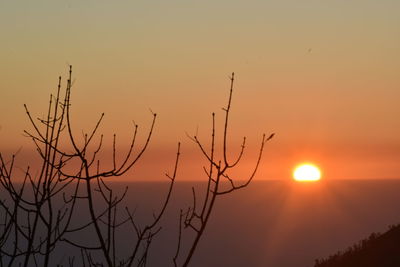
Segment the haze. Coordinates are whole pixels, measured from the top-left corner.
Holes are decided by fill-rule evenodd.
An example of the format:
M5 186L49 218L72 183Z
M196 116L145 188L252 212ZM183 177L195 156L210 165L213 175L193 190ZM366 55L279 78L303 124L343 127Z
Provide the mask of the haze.
M276 133L276 138L267 145L265 157L256 179L289 179L293 168L298 162L311 161L322 167L325 179L357 178L398 178L400 171L400 77L400 2L395 0L311 1L181 1L4 1L0 3L1 60L0 71L0 147L10 154L22 147L26 153L31 148L30 141L22 135L23 130L30 127L22 106L25 102L37 117L44 115L49 95L56 87L58 76L66 77L69 63L74 67L73 113L77 129L90 129L102 111L107 115L101 130L110 142L113 131L119 135L121 148L127 143L132 120L147 129L151 120L150 109L159 114L155 134L148 152L137 172L147 179L163 179L163 171L171 169L177 141L183 141L182 180L198 179L197 175L185 175L197 159L198 151L185 134L197 132L205 140L210 134L211 112L222 118L221 107L225 106L229 85L228 77L233 70L236 76L230 135L231 144L239 146L241 137L245 135L249 138L247 158L251 162L256 155L257 145L263 133Z

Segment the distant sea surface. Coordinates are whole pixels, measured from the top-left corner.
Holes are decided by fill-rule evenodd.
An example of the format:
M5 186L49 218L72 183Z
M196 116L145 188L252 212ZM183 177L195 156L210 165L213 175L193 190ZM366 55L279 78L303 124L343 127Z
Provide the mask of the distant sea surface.
M326 257L350 246L374 232L384 232L391 225L400 223L400 180L380 180L334 180L311 183L303 183L276 180L252 182L248 187L219 198L203 238L194 256L192 266L255 266L288 267L313 266L316 258ZM196 187L196 193L200 199L203 183L178 182L174 191L174 196L163 231L149 252L160 256L149 258L149 266L171 266L172 253L175 246L178 221L178 209L187 207L191 200L191 186ZM157 199L160 199L166 188L166 183L131 183L130 187L135 196L136 205L144 207L148 205L156 207Z
M350 246L362 239L366 238L373 232L384 232L391 225L400 223L400 180L382 180L328 180L312 183L300 183L292 181L271 180L267 181L254 181L246 188L219 197L208 225L190 266L200 267L239 266L272 267L312 267L316 258L326 257ZM171 202L161 223L162 229L155 237L149 251L148 266L173 266L172 259L174 255L177 242L180 209L186 209L192 202L192 185L195 188L198 202L202 199L205 183L197 182L176 182ZM119 191L124 187L129 186L128 194L123 204L134 210L139 224L150 220L153 212L157 212L169 186L166 182L117 182L110 185ZM126 231L118 235L119 247L123 249L131 247L135 235L130 226ZM60 249L54 260L68 257L69 249ZM82 236L83 240L96 241L91 238ZM125 214L123 205L119 214ZM82 217L87 216L82 207ZM190 236L186 235L185 241L189 240Z

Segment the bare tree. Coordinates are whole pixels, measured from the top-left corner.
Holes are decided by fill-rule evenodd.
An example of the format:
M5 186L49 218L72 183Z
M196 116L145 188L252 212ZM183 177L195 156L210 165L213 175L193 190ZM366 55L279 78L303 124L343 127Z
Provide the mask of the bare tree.
M153 133L157 115L152 112L152 120L143 144L137 148L138 136L138 125L133 124L131 143L123 156L117 149L117 138L114 133L111 144L111 167L104 167L100 159L104 151L104 136L98 132L104 117L103 112L90 131L79 136L75 133L71 112L72 66L70 68L64 91L59 77L56 95L50 95L48 110L45 118L34 119L26 105L25 110L33 129L24 133L31 139L41 160L41 164L38 172L33 172L30 167L16 171L14 154L7 160L0 152L0 267L17 265L30 266L47 266L66 263L61 259L54 258L54 251L62 249L74 249L74 253L66 255L69 266L146 266L152 242L161 229L161 220L164 216L171 198L176 179L180 154L180 144L178 144L172 175L166 175L169 182L164 199L161 201L159 209L147 223L139 222L134 211L123 202L129 192L127 185L123 191L117 190L110 181L127 173L141 158L148 147ZM272 138L273 134L267 138L263 135L255 167L243 183L237 183L237 179L231 177L230 171L238 165L244 153L246 141L243 137L240 153L234 161L228 160L228 150L227 139L234 80L232 73L228 103L225 110L221 158L216 157L215 122L215 113L212 114L211 150L207 151L196 135L191 138L208 162L208 167L204 167L208 185L200 200L193 186L193 202L188 209L180 211L177 251L173 258L174 265L188 266L204 232L218 197L248 186L252 180L259 166L265 143ZM124 247L118 237L121 232L130 240L129 245ZM182 241L187 230L194 232L194 239ZM81 237L87 235L91 237L89 241Z
M26 135L33 141L41 158L41 167L37 176L32 175L29 166L25 171L22 183L15 178L14 166L15 154L8 163L0 153L0 183L7 198L0 199L0 206L4 213L0 227L0 266L17 264L44 266L49 266L51 254L57 245L65 243L82 251L82 264L116 266L130 266L145 262L151 240L160 229L159 222L165 211L171 195L176 176L180 152L180 143L178 147L173 174L167 175L170 181L165 199L161 205L161 209L151 222L141 227L136 223L132 212L126 206L123 218L117 215L118 206L127 194L128 186L119 196L107 182L114 177L121 176L130 170L139 160L147 148L152 135L157 115L152 113L153 119L144 144L136 152L138 125L134 125L130 146L125 156L118 163L116 145L117 139L114 133L112 145L112 168L102 169L99 155L103 146L103 134L96 139L98 130L104 116L102 114L91 131L84 134L80 141L74 134L70 110L71 104L70 100L72 85L72 66L70 68L63 99L61 95L61 78L60 76L56 96L51 95L46 119L35 120L25 104L27 115L34 129L33 133L25 131ZM117 229L124 224L132 224L134 230L131 234L133 241L130 254L124 258L117 258L118 243L115 238ZM90 213L85 222L74 226L73 217L77 205L81 206L83 201ZM82 244L76 237L93 228L97 242L93 245ZM103 198L103 203L95 202L96 194ZM73 265L74 259L70 258L70 264ZM94 255L92 251L101 252Z
M14 170L15 154L8 163L0 153L0 181L2 188L2 195L4 199L0 200L0 204L4 212L4 229L2 237L2 245L0 251L2 265L12 266L17 263L24 266L39 265L48 266L51 254L62 237L67 230L74 211L76 201L62 201L62 196L66 197L67 188L73 186L72 192L78 190L79 183L72 184L72 177L63 177L60 171L69 160L58 151L62 132L65 127L66 111L66 97L61 102L61 79L60 77L56 95L50 97L47 115L45 119L39 119L36 123L25 105L26 112L34 128L35 134L25 131L26 135L31 138L41 159L41 166L37 175L32 175L29 165L23 172L23 180L14 179L16 175Z
M194 238L188 245L189 249L186 255L183 256L183 262L182 266L188 266L204 232L218 197L246 187L249 185L256 173L261 161L265 143L275 135L271 134L268 138L263 134L255 166L247 178L241 180L245 182L240 183L234 182L240 179L231 177L230 172L240 163L245 149L246 137L244 137L241 146L240 152L236 159L232 161L228 159L228 147L227 142L228 130L234 83L234 72L230 78L230 86L229 97L227 105L223 110L225 114L222 137L222 145L221 158L216 158L216 145L215 134L216 130L215 119L215 113L212 113L212 126L210 150L206 151L205 147L196 134L189 137L198 147L208 163L208 167L203 167L204 172L207 180L207 186L200 202L194 187L192 187L193 201L192 205L185 211L181 210L179 228L179 232L177 250L173 260L175 265L178 266L178 259L182 245L182 230L189 229L195 233ZM223 188L224 182L229 184Z

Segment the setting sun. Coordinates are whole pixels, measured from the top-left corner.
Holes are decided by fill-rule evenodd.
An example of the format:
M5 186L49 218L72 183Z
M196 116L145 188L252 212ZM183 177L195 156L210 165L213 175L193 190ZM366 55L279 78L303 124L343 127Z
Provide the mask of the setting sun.
M312 164L308 163L304 163L297 166L293 172L293 176L294 180L301 182L316 181L320 180L321 176L321 172L319 168L316 166Z

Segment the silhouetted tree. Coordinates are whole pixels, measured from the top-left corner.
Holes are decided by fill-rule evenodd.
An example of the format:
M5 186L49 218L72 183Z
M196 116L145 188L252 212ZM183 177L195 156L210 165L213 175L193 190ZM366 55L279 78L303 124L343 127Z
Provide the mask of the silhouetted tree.
M45 119L34 119L26 105L25 109L33 130L24 132L34 143L41 162L39 171L35 173L28 167L22 171L23 177L22 182L15 170L15 154L8 161L0 152L0 181L1 187L0 212L0 266L49 266L59 261L51 258L56 248L73 248L81 254L79 263L76 256L70 255L68 259L68 265L95 266L145 266L149 255L149 248L154 238L161 229L160 222L170 201L177 174L180 152L180 144L178 144L172 175L167 175L169 182L166 196L160 205L159 212L146 224L138 223L134 212L128 207L120 207L128 193L128 186L121 192L115 189L109 181L126 173L135 166L147 148L152 136L157 114L152 114L152 122L143 145L137 149L138 126L134 123L131 141L126 155L119 159L116 146L117 136L113 134L111 157L111 167L103 167L99 156L103 150L103 135L97 133L105 114L101 115L90 132L77 137L73 129L71 114L72 66L63 91L62 82L60 76L56 94L50 96L48 110ZM255 167L245 182L239 185L229 172L240 162L245 148L245 137L243 141L240 153L236 160L231 163L228 159L227 137L234 80L232 73L228 104L225 110L225 122L223 127L222 158L218 160L215 155L215 116L213 112L212 119L211 147L208 153L196 135L191 137L209 163L208 169L204 168L208 183L201 202L197 199L195 188L193 188L193 202L187 210L181 210L179 221L179 229L177 249L172 261L177 266L180 260L183 267L188 265L204 232L218 197L246 187L252 180L259 166L265 144L273 135L267 138L263 135ZM132 231L128 231L124 228L124 236L130 240L130 247L122 247L117 232L127 225L131 226ZM181 241L186 228L195 231L195 239ZM95 238L88 243L81 238L89 233ZM222 181L228 181L228 188L221 188ZM188 250L182 250L184 245ZM83 208L86 212L82 216Z
M275 135L271 134L268 138L263 134L256 163L254 168L246 179L237 179L242 177L232 177L230 173L241 161L245 149L246 137L244 137L241 146L240 152L236 159L232 161L228 159L228 150L227 139L230 114L234 85L234 72L230 78L230 90L227 105L223 110L225 113L224 123L222 129L222 137L221 158L217 158L216 151L217 150L215 136L216 129L215 120L215 113L212 113L212 127L210 148L207 152L204 145L199 139L197 135L190 137L199 149L208 162L208 167L203 167L207 181L207 185L200 202L194 187L192 187L193 199L193 204L185 211L181 211L179 230L178 248L174 260L175 267L178 265L177 261L181 246L182 229L189 229L195 232L195 236L189 245L189 252L183 258L183 266L187 266L191 259L205 230L216 201L218 197L246 187L249 185L255 175L260 163L265 143ZM227 182L228 186L223 188L222 185L223 182ZM241 183L234 182L238 180L245 180Z

